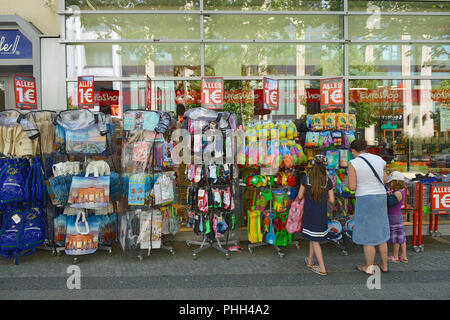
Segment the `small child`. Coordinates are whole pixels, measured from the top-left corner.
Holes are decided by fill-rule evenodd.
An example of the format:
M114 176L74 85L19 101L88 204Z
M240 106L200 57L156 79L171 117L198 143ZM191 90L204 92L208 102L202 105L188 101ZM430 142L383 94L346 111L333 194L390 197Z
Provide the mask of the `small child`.
M396 263L400 262L409 263L406 254L406 237L401 209L406 195L405 183L404 180L405 180L404 176L401 172L395 171L392 172L387 181L390 185L392 189L394 194L397 198L399 200L398 204L391 208L388 208L388 216L390 228L390 237L388 244L393 244L393 255L388 257L389 261ZM399 251L400 247L402 253L399 257Z

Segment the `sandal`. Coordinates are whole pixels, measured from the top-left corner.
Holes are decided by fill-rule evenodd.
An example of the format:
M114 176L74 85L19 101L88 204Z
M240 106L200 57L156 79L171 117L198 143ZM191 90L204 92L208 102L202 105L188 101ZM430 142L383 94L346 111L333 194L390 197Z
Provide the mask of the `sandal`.
M308 268L311 268L315 265L313 264L309 264L308 261L309 260L308 257L305 257L305 263Z
M311 267L311 271L312 271L322 276L326 276L327 274L326 272L322 272L319 270L319 266L313 266Z
M399 261L404 262L402 263L408 264L409 260L408 259L403 257L404 256L399 256Z
M388 256L388 261L395 263L400 263L398 262L400 261L398 257L396 260L396 258L392 256Z
M383 273L387 273L390 271L388 270L383 270L382 265L381 267L381 263L377 263L376 265L378 266Z
M358 265L357 267L356 265L356 269L359 271L369 275L373 275L375 273L373 272L367 272L367 268L366 267L362 265Z

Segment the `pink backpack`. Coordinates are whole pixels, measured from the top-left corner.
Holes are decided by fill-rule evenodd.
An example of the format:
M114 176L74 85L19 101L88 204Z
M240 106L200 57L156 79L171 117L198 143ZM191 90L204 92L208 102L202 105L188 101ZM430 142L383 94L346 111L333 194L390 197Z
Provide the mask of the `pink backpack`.
M304 203L304 199L300 200L299 201L297 197L292 203L290 208L287 222L286 227L287 232L291 234L302 231L303 225Z

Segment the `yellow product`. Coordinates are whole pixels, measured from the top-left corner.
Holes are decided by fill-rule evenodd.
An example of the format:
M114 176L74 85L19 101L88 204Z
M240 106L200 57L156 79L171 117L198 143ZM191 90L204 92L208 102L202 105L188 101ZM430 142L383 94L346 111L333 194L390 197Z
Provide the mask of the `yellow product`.
M348 120L349 124L349 130L351 131L355 131L356 129L356 115L354 114L349 114L348 116L349 122Z
M339 130L349 130L349 115L345 113L338 113L336 116L336 129Z
M325 130L325 119L324 114L313 114L312 117L312 130L315 131L320 131Z
M325 121L325 130L335 130L336 128L336 114L334 113L326 113L325 115L324 113Z

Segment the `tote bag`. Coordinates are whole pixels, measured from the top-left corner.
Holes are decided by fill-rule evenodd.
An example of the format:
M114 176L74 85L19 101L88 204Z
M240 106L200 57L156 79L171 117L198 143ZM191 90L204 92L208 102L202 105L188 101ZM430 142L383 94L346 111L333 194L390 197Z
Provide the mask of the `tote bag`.
M70 206L75 208L92 209L100 209L108 205L110 201L110 176L99 176L97 168L94 168L94 176L88 176L89 172L83 177L76 176L72 178L71 191L70 189L69 200Z
M96 215L91 215L87 217L84 210L79 210L78 214L67 216L65 247L65 253L68 255L82 255L94 253L98 248L98 224Z

